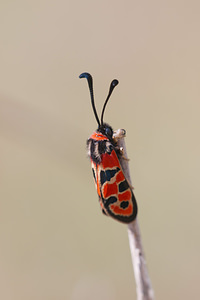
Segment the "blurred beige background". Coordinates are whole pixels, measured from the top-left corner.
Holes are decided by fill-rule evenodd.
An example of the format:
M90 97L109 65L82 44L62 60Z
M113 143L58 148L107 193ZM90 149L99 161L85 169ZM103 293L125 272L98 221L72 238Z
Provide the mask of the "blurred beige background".
M199 211L200 207L200 140L199 136L200 86L200 5L199 1L104 1L44 1L7 0L0 3L0 145L1 161L0 232L0 299L9 300L91 300L105 300L136 299L134 278L129 250L126 226L107 218L101 214L86 152L85 141L97 126L92 110L86 81L78 79L79 74L86 71L93 75L97 110L101 110L111 80L116 77L121 83L115 90L105 113L105 120L115 128L124 128L128 131L126 140L130 160L130 166L139 208L139 219L149 271L157 299L199 299L200 257Z

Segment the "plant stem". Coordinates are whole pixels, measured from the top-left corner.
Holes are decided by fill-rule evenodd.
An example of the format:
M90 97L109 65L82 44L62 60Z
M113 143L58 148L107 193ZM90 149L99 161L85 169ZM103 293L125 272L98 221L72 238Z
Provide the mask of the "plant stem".
M128 233L130 249L135 278L137 295L137 300L154 300L154 293L151 284L150 277L149 277L143 249L141 236L140 232L139 225L137 218L134 221L128 224ZM120 159L120 163L125 176L131 187L132 185L128 161L124 136L125 138L125 130L121 129L117 129L119 130L115 131L113 136L117 142L118 146L123 149L123 155Z

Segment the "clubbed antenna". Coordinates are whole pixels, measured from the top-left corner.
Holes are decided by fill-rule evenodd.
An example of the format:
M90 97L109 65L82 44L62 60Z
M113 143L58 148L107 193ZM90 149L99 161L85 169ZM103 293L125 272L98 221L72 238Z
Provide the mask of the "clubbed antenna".
M93 81L92 76L88 73L84 72L86 73L82 73L79 77L80 78L85 78L87 79L90 92L92 106L94 113L96 119L99 126L100 128L100 123L97 113L95 106L94 100L93 85Z
M103 125L103 119L105 108L112 93L115 87L118 85L119 81L115 79L111 82L109 92L104 104L102 111L101 118L101 125Z

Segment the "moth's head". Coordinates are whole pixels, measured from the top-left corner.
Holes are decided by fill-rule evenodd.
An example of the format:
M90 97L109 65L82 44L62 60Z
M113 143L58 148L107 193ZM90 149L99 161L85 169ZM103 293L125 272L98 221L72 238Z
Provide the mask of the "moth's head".
M107 124L103 122L103 119L105 108L112 93L115 87L119 83L118 80L115 79L111 82L109 92L104 104L101 115L101 122L100 122L95 106L94 101L93 82L92 76L88 73L83 73L78 77L81 78L85 78L87 79L91 97L91 101L94 114L98 124L98 128L97 131L100 132L110 138L110 135L112 139L112 135L113 133L112 127Z
M106 136L106 138L107 136L109 140L112 140L113 135L113 131L112 127L108 124L106 123L104 123L98 127L97 132L99 132Z

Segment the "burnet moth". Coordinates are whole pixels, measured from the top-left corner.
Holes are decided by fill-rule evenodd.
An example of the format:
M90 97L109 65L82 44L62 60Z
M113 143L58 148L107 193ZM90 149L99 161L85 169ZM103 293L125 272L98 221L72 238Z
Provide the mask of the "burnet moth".
M125 177L120 164L119 159L122 153L118 146L116 141L113 137L113 131L112 127L103 121L104 114L106 106L115 86L118 84L118 80L112 80L110 87L109 92L104 104L101 115L101 120L99 120L94 101L93 84L92 76L88 73L82 73L79 78L87 78L91 99L92 107L98 126L97 130L91 135L87 141L87 149L89 158L90 158L92 170L101 208L104 214L124 223L130 223L136 218L137 212L137 203L131 187Z

